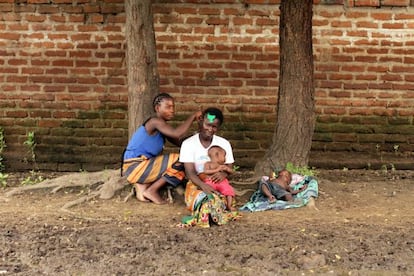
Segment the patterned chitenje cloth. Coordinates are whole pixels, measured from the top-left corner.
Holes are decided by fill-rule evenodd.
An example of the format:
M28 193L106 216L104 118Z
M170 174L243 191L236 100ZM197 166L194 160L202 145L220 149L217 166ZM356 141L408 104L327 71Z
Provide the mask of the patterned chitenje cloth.
M281 210L285 209L302 207L307 205L311 197L318 198L318 183L316 179L310 176L304 176L303 180L293 186L293 189L296 190L300 189L303 185L308 184L307 188L303 191L293 196L294 200L293 202L289 202L281 200L277 200L275 203L270 203L267 198L260 190L255 191L250 198L248 202L238 209L241 211L248 211L253 212L269 210ZM262 178L260 181L268 181Z
M209 227L212 225L223 225L229 222L237 219L241 217L238 212L231 212L226 210L225 202L225 198L213 193L208 195L202 191L198 189L196 185L191 182L188 182L186 188L185 196L185 200L187 207L192 213L191 215L183 217L181 222L178 226L180 227L197 226L205 228Z
M146 157L142 156L138 158L133 158L124 160L123 164L122 169L124 173L127 177L128 182L133 184L135 183L139 183L143 184L148 183L152 183L162 177L166 179L169 184L176 186L181 183L185 176L183 163L178 162L179 154L177 153L169 153L161 155L148 159Z

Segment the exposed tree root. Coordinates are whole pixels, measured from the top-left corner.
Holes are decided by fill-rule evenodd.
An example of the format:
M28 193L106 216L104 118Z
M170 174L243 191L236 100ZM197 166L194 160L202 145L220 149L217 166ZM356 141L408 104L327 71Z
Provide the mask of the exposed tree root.
M135 191L133 186L130 191L126 197L125 197L123 201L126 202L132 197L135 195Z
M63 189L73 187L87 187L91 190L88 194L74 201L66 203L61 209L64 210L94 198L109 199L113 197L116 192L128 185L126 179L120 176L119 170L103 170L105 171L91 172L70 173L56 178L46 180L34 185L15 188L5 194L6 197L10 197L14 195L29 191L41 189L52 189L50 193L55 193Z
M78 199L71 201L67 203L60 209L65 210L66 210L72 207L82 203L90 200L93 199L97 198L99 195L99 191L94 191L87 195L86 195Z
M78 214L74 212L69 210L69 209L61 207L63 208L59 209L63 212L65 212L76 218L85 220L94 221L110 221L113 219L107 218L108 219L102 218L96 218L83 216Z
M96 198L105 199L110 199L120 190L129 185L125 178L121 177L120 176L119 170L103 170L105 171L70 173L51 179L47 179L37 184L28 186L17 187L7 192L2 200L6 201L8 196L9 197L29 191L44 189L51 189L50 193L56 193L64 189L78 187L83 187L88 188L87 194L75 200L66 203L60 210L71 213L69 209L75 206ZM232 181L233 184L238 185L254 185L258 180L254 178L249 178L244 181ZM236 191L236 196L242 196L249 192L253 192L253 189L241 189ZM133 187L123 201L126 202L136 194ZM173 202L174 200L170 189L167 189L169 202ZM176 190L179 195L183 195L185 191L181 191L179 186Z
M238 185L252 185L256 184L259 180L261 178L257 177L249 177L251 178L247 178L242 181L234 180L232 178L231 182L230 180L231 184Z
M4 197L0 197L0 201L4 202L8 202L9 200L9 199Z
M242 196L249 192L253 192L256 190L252 189L244 189L242 190L235 190L235 194L238 196Z

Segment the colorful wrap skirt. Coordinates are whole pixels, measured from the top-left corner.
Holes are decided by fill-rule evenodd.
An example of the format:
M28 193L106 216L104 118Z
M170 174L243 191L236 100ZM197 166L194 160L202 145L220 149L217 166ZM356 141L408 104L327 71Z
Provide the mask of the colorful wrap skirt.
M136 158L132 158L124 160L122 165L122 169L123 175L127 176L127 181L132 184L139 183L143 184L152 183L162 177L166 179L167 182L175 187L181 183L185 177L184 165L178 161L179 155L178 153L169 153L161 155L149 159L144 156Z
M201 190L194 184L190 181L186 184L185 197L185 202L188 210L189 210L193 213L191 215L183 217L180 226L182 227L191 226L210 227L211 224L222 225L234 220L240 218L239 212L226 211L225 198L216 194L212 193L208 195Z

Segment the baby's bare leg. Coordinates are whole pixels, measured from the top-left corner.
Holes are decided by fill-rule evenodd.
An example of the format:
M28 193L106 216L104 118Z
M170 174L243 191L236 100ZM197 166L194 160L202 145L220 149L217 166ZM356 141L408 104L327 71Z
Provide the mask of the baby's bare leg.
M232 206L233 202L233 196L227 196L226 199L226 206L228 210L233 211L237 211L235 210L237 209Z
M268 199L270 203L272 203L276 201L276 199L272 194L267 186L267 185L262 184L264 185L261 185L261 189L263 193Z
M285 200L291 202L293 201L293 197L290 193L285 195Z

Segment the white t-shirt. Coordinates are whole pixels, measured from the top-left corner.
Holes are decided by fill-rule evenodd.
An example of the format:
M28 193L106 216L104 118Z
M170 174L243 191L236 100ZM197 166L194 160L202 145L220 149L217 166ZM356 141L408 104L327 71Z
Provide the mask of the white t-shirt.
M205 162L210 161L208 154L208 149L214 145L222 147L226 152L226 159L225 164L233 164L234 160L233 153L231 145L229 141L219 136L214 135L212 141L211 145L207 148L202 145L199 138L199 132L183 141L182 145L181 145L179 161L183 163L194 163L197 174L203 171Z

